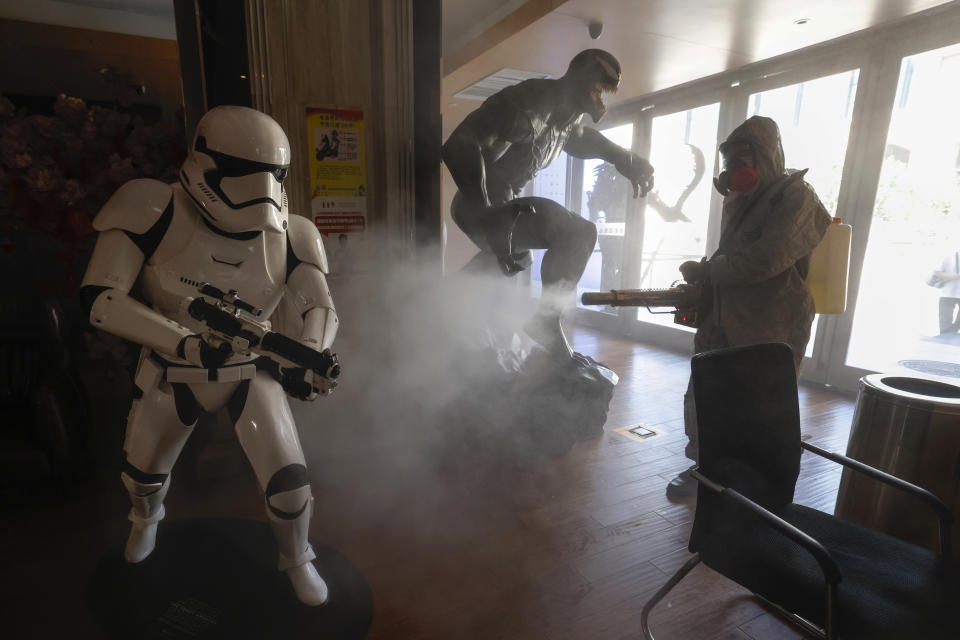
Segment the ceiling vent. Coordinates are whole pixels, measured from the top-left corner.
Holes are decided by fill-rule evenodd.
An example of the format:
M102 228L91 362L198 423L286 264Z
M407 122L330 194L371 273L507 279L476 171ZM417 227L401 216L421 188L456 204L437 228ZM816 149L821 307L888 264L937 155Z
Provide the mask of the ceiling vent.
M549 74L538 72L525 71L508 68L504 68L472 84L455 94L454 97L482 101L503 89L528 79L539 78L550 78Z

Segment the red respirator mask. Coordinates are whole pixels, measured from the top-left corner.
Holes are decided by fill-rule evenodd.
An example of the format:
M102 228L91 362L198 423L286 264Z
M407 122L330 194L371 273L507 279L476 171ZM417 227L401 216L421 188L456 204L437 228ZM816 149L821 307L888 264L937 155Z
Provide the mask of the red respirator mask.
M733 171L725 170L715 177L713 181L715 188L721 195L726 196L732 191L743 193L750 191L757 183L759 179L759 175L756 169L748 165L742 165Z

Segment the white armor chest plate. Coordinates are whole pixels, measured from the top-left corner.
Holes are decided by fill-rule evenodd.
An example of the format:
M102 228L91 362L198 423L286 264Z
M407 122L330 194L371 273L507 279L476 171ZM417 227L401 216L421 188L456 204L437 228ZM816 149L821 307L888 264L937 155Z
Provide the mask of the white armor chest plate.
M195 321L181 313L181 304L184 298L201 296L196 287L198 283L208 283L224 291L237 290L241 299L263 310L262 319L269 318L277 306L284 292L287 247L285 233L261 231L251 238L226 237L210 229L195 210L195 206L179 185L174 185L174 215L168 229L153 255L142 270L143 293L149 303L164 315L194 330L201 329Z

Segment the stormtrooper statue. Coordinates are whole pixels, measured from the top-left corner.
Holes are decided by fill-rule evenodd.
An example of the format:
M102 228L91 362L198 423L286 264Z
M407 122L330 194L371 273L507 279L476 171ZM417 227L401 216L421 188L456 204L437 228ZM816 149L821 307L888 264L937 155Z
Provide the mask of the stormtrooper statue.
M315 557L307 536L313 501L303 454L285 391L305 400L316 398L317 385L304 394L302 370L285 371L255 353L238 351L228 343L213 341L204 326L184 311L188 302L205 297L197 291L201 282L238 296L262 312L265 326L319 352L328 352L339 325L325 277L327 263L319 233L309 219L289 214L283 185L290 161L290 146L282 128L268 116L246 107L224 106L210 110L198 124L193 144L174 185L142 178L125 183L110 199L93 222L99 236L81 290L93 326L143 345L135 378L136 390L126 429L124 469L121 476L133 504L129 516L132 526L124 552L128 562L139 563L152 553L175 462L202 411L214 412L225 408L264 493L267 514L279 547L279 569L286 572L300 601L311 606L325 603L329 590L311 562ZM129 294L139 278L143 303ZM318 389L325 394L332 384Z

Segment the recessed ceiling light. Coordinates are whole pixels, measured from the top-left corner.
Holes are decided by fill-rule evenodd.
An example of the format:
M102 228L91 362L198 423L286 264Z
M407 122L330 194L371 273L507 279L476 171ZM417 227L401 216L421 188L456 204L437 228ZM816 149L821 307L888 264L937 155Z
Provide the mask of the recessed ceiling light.
M810 20L810 18L799 18L792 23L795 25L802 25L807 24Z

